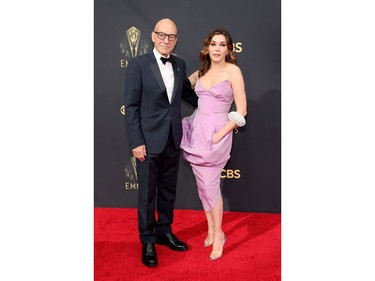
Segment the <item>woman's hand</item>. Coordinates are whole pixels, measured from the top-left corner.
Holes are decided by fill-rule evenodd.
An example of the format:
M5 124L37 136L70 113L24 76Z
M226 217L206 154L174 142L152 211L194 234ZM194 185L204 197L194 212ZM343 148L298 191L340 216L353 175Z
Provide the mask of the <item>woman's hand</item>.
M216 132L213 136L212 142L214 143L212 144L215 144L219 142L222 138L221 134L218 133L220 132Z

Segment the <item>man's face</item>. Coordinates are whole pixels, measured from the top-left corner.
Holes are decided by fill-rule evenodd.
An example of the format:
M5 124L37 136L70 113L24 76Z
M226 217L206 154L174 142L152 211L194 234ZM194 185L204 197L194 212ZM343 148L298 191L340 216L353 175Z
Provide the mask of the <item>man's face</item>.
M155 32L157 32L163 33L169 35L177 35L177 31L175 25L171 22L167 21L163 21L158 24L155 28L154 32L153 32L152 33L152 40L156 49L160 54L164 56L168 56L173 50L177 42L177 38L175 41L170 40L168 36L167 36L163 39L158 38L162 36L162 34L159 34L159 37Z

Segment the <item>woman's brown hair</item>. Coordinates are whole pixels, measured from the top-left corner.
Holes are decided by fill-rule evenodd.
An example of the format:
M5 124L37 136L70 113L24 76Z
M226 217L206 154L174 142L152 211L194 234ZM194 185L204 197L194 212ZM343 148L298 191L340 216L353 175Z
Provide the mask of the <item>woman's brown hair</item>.
M228 50L228 55L226 55L225 60L225 61L230 63L237 64L237 60L234 54L234 51L233 42L229 32L224 29L215 29L215 30L208 34L204 40L203 47L203 48L200 52L199 56L201 63L201 65L198 73L198 77L201 77L210 69L211 65L211 60L208 52L208 48L211 43L212 39L215 35L224 35L226 39L226 42Z

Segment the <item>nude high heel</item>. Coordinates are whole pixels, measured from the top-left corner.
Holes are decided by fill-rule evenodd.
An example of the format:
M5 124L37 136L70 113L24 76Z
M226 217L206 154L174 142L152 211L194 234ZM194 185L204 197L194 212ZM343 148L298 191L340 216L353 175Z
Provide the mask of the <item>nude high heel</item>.
M216 260L222 257L225 243L226 241L226 237L223 233L223 247L220 253L220 251L212 251L210 255L210 260Z
M209 240L208 237L204 240L204 247L207 247L212 245L213 243L213 239Z
M213 236L213 231L209 232L211 231L209 229L208 232L206 239L204 241L204 247L207 247L213 245L213 240L215 239L213 239L214 234ZM212 238L211 238L209 237L213 237ZM209 234L211 233L211 235Z

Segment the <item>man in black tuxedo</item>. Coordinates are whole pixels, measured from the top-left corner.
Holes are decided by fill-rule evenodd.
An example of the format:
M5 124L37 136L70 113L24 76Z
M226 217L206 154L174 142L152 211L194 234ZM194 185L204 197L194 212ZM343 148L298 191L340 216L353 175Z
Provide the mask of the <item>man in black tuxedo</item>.
M129 60L126 73L125 97L127 134L129 145L136 159L138 184L138 226L140 238L142 245L142 263L148 266L154 266L158 264L155 243L166 245L171 249L177 251L185 251L189 248L173 234L171 226L173 218L181 140L182 136L181 113L181 98L196 108L198 99L186 75L186 66L184 60L171 54L177 42L177 26L169 19L162 19L156 25L151 35L155 47L152 52ZM155 219L155 207L159 218Z

